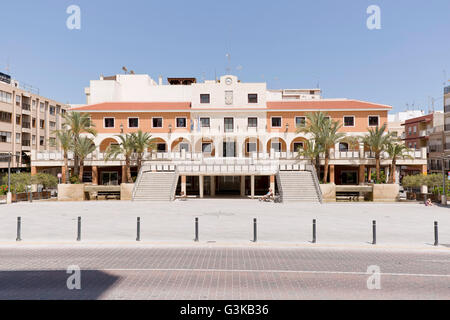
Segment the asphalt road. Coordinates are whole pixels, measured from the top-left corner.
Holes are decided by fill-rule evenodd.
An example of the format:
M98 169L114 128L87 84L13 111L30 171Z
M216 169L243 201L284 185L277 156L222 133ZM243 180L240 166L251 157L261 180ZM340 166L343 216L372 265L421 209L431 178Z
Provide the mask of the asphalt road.
M414 299L450 299L450 250L408 250L325 248L229 247L210 246L162 247L140 246L104 247L90 246L12 246L0 248L0 299L190 299L194 300L213 299ZM80 266L80 289L68 290L67 279L74 273L67 273L67 268L72 265ZM367 280L372 275L373 284L380 283L380 289L368 289ZM380 276L368 274L369 266L379 266Z

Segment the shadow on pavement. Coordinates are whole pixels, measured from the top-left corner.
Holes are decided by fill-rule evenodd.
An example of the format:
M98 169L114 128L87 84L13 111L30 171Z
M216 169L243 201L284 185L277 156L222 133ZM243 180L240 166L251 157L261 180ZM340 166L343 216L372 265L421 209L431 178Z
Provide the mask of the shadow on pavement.
M65 272L67 270L22 270L20 271L0 271L0 300L47 300L51 299L66 300L93 300L97 299L117 282L119 277L111 275L105 272L93 270L81 270L81 289L68 289L67 284L67 280L73 274Z

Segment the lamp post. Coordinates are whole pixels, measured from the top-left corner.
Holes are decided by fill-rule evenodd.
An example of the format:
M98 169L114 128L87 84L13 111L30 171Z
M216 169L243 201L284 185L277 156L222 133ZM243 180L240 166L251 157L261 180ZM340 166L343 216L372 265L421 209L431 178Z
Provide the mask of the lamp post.
M441 204L446 205L447 205L447 200L446 183L447 176L445 173L445 161L446 157L444 152L442 155L442 166L443 184L443 192L441 198Z

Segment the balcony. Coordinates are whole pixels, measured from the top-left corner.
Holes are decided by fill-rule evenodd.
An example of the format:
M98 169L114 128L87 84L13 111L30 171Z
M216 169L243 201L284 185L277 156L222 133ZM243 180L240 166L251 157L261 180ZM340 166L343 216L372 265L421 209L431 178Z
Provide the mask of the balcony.
M31 111L31 105L26 103L22 103L22 110Z
M450 131L450 124L445 124L444 129L446 132L449 131Z
M29 147L31 146L31 141L29 140L22 140L22 146Z
M29 122L22 122L22 128L27 129L31 129L31 123Z

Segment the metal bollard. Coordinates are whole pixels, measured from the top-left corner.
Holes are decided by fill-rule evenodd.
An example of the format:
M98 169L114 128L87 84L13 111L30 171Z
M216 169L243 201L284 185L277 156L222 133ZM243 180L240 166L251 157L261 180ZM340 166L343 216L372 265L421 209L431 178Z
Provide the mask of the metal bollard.
M376 222L374 219L372 225L373 239L372 244L375 245L376 245Z
M17 234L16 241L20 241L22 240L21 237L21 217L17 217Z
M199 241L199 232L198 217L196 217L195 220L195 237L194 241L197 242Z
M253 220L253 234L254 234L253 238L253 242L257 242L257 220L255 217Z
M81 218L79 215L78 219L77 228L77 241L81 241Z
M140 217L137 217L137 234L136 241L140 241Z
M438 236L438 223L436 220L434 223L434 237L435 239L434 246L438 246L439 245Z
M316 243L316 219L313 219L313 232L312 243Z
M30 201L32 204L33 200L32 187L31 189L30 187Z

